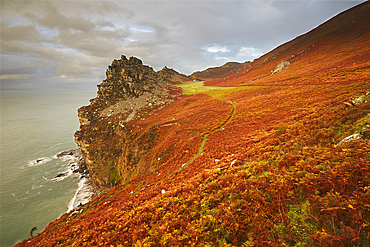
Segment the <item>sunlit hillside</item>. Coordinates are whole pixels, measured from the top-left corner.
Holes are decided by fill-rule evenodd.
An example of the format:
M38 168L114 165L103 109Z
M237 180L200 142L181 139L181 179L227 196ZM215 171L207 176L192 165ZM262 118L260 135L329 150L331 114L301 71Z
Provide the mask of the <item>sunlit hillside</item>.
M245 68L249 66L250 62L241 63L235 62L229 62L219 67L208 68L208 69L202 71L198 71L191 74L190 77L196 80L201 80L206 81L210 80L221 79L227 77L240 71L240 70Z
M357 77L368 76L368 68L370 64L368 57L370 48L368 47L370 37L369 32L370 27L369 14L369 8L366 3L346 11L338 15L327 22L322 24L313 30L282 45L252 62L248 67L230 76L219 80L209 81L204 85L220 85L225 86L245 84L250 85L301 85L328 84L339 83L344 77L353 79ZM283 61L288 61L290 64L280 72L274 72Z
M170 94L174 101L162 108L145 112L125 124L125 132L115 124L120 115L103 118L100 131L108 138L101 150L113 150L104 156L108 169L116 162L113 173L107 177L119 185L84 205L52 222L43 232L18 244L19 246L370 246L370 10L370 2L365 2L337 16L313 30L278 47L227 78L204 82L185 82ZM129 158L134 166L126 167ZM181 89L181 95L174 92Z

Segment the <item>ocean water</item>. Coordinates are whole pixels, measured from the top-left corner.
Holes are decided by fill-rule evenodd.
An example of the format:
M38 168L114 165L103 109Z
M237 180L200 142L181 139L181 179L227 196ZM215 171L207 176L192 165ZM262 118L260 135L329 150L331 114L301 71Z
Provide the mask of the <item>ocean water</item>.
M57 154L63 151L77 149L73 136L79 125L77 114L77 109L81 106L90 104L88 100L96 96L96 91L59 91L17 92L1 92L1 147L0 180L0 247L11 246L21 240L30 237L30 232L33 227L37 227L34 235L41 231L51 222L73 207L78 201L76 197L77 189L81 189L86 180L81 178L76 174L72 172L72 166L76 161L75 157L68 155L58 158ZM56 177L60 174L65 176Z

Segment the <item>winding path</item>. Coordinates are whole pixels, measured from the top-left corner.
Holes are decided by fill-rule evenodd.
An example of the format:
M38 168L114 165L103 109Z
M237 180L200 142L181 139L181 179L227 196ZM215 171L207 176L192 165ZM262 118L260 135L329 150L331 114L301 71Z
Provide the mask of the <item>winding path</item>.
M160 180L162 180L169 176L171 176L174 172L182 170L182 169L190 164L197 158L201 155L202 155L203 149L206 143L208 136L216 131L221 130L230 120L234 115L236 107L234 103L230 101L226 101L219 98L214 95L209 95L217 100L221 100L232 105L233 109L229 116L225 121L225 122L218 127L208 133L204 134L201 142L196 154L188 161L182 165L182 166L170 173L161 178ZM188 85L186 85L187 89L192 91L193 92L189 94L192 94L203 93L207 91L222 90L226 88L214 87L209 87L207 88L212 88L204 91L200 89L199 83L192 83ZM196 85L195 86L193 91L192 84ZM202 87L204 87L203 82L202 83Z
M233 116L235 112L236 107L234 103L230 101L223 101L232 105L233 109L231 113L225 122L220 126L213 130L208 133L204 134L200 145L197 152L189 161L185 163L178 169L176 171L180 170L185 167L191 163L198 157L202 154L203 150L204 147L207 140L208 136L216 131L221 130L229 121ZM221 99L214 97L218 100L222 100Z

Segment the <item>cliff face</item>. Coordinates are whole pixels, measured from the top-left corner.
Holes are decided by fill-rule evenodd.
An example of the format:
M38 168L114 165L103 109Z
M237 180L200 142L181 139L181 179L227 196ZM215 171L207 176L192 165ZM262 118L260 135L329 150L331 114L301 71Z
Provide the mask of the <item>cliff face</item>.
M140 158L148 149L139 146L133 142L137 141L131 134L133 126L130 122L136 119L143 119L147 115L171 103L181 92L177 87L173 86L171 79L175 78L178 84L189 79L173 70L164 69L157 73L150 67L142 64L140 59L133 57L129 59L122 55L121 59L113 61L106 71L106 78L98 87L97 97L91 100L90 105L82 107L78 110L78 115L80 123L80 128L75 134L75 140L78 146L81 150L85 161L93 180L99 186L107 186L109 187L126 180L131 174L137 171Z

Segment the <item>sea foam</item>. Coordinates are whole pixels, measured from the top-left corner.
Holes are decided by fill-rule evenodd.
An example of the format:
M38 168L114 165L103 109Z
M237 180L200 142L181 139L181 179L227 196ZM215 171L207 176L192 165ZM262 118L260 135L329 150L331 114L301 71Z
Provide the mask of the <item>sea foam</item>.
M80 205L82 205L90 201L94 193L93 192L93 188L90 180L91 179L83 177L85 178L81 178L80 183L79 181L78 187L74 196L70 202L69 203L67 212L69 212L71 211Z
M35 166L38 166L46 163L52 160L52 158L48 157L41 157L43 158L39 158L34 160L29 161L26 166L23 167L25 168L31 167Z
M25 168L32 167L41 165L53 160L61 160L65 165L68 164L65 168L67 168L54 177L50 179L43 176L44 180L50 182L58 182L63 180L73 175L80 179L77 189L73 197L69 202L67 212L72 210L79 206L89 202L94 194L94 189L91 182L90 178L88 174L83 174L76 171L79 169L79 163L82 158L79 150L72 150L70 151L66 151L60 152L55 155L48 157L44 157L29 161L27 165L23 167ZM32 189L39 188L45 185L36 184L38 185L32 185Z

